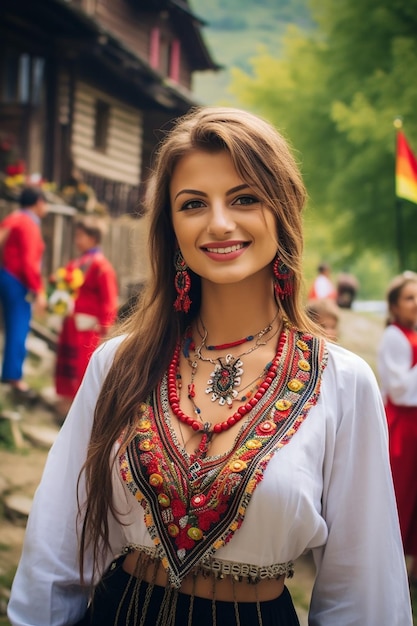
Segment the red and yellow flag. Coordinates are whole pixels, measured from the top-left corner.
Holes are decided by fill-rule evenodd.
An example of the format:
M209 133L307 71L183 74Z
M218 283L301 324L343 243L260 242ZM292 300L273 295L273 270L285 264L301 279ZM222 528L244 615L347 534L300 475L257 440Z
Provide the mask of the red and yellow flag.
M417 204L417 160L408 144L404 135L401 131L398 131L397 136L396 172L396 196L405 199Z

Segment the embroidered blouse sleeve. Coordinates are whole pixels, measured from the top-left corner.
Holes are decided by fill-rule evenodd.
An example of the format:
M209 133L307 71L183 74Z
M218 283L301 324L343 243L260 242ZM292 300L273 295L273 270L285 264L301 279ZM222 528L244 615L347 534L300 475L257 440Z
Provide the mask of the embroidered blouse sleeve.
M76 495L78 474L84 462L92 424L95 404L105 371L113 354L114 342L109 342L112 346L104 345L95 352L91 359L83 382L57 439L49 453L41 482L36 493L27 526L22 555L13 584L8 609L8 616L12 626L58 626L74 624L82 617L86 609L88 597L88 584L92 574L92 554L86 553L86 587L81 587L79 575L77 531L77 499ZM110 517L111 542L121 545L122 539L117 536L121 531ZM113 555L107 553L105 561L109 563ZM85 488L81 484L81 499Z
M378 352L378 372L383 396L389 395L392 402L398 405L411 406L417 406L417 365L412 366L412 350L409 342L401 330L394 326L388 326L385 330L382 337Z
M412 626L412 620L408 586L389 462L385 414L375 377L367 364L358 357L336 347L332 351L333 367L328 367L324 375L322 403L327 417L326 447L323 468L322 514L328 527L328 540L324 546L313 550L317 573L311 604L309 626L332 626L339 624L354 626L377 624L381 626ZM334 391L326 395L325 385Z

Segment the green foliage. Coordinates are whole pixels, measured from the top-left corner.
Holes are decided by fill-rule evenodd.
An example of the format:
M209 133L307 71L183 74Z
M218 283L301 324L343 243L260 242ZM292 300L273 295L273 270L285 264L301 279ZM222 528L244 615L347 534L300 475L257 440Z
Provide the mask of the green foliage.
M293 22L304 25L311 24L305 0L262 0L255 3L251 0L230 0L226 3L220 0L192 0L190 4L194 12L208 23L203 31L204 37L214 58L223 67L221 71L212 73L206 72L196 73L193 78L193 89L199 101L210 104L238 105L236 98L227 91L231 80L231 68L235 66L250 72L250 58L258 53L260 42L273 55L281 54L281 39L287 24Z
M351 262L366 250L382 257L381 264L391 267L390 274L396 273L398 237L396 204L394 188L395 146L394 118L399 115L404 118L404 130L413 148L417 153L417 124L414 117L417 106L417 47L415 35L417 31L417 5L403 0L337 0L312 0L311 7L317 27L306 32L293 26L288 29L282 44L282 54L278 56L265 51L252 57L250 71L234 68L231 91L240 104L267 117L288 136L302 156L301 166L310 196L309 212L313 215L314 228L331 229L333 254L337 249L337 263L341 266ZM417 225L417 206L404 202L401 238L407 268L417 269L417 247L414 242Z
M0 574L0 587L4 587L5 588L10 589L15 575L16 569L16 567L12 567L7 570L7 571ZM7 547L1 548L6 551Z
M9 420L4 419L0 419L0 449L2 448L8 450L15 450L15 445L11 429Z

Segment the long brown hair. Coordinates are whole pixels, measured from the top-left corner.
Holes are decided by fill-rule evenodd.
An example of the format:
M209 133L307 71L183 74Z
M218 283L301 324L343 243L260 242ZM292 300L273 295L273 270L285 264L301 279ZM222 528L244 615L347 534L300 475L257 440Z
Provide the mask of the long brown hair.
M208 107L194 110L179 120L163 141L156 155L154 170L148 184L145 203L150 215L149 248L150 258L150 275L137 307L117 331L125 335L105 380L97 402L87 459L84 468L87 490L87 496L80 545L81 574L83 570L83 554L87 544L92 543L95 563L99 563L100 547L109 543L108 512L118 517L112 499L110 458L114 444L123 431L123 447L133 437L137 406L147 398L166 371L174 349L190 322L199 311L201 298L201 283L198 275L192 274L191 308L188 314L175 312L173 306L176 295L174 284L175 267L173 263L176 241L172 225L169 192L170 179L178 161L192 150L228 151L240 178L256 190L264 206L275 213L277 225L277 246L280 257L293 272L293 295L279 302L282 312L295 327L314 331L315 327L305 314L300 295L302 280L301 268L303 247L302 214L306 194L299 170L286 141L269 123L250 113L235 109Z

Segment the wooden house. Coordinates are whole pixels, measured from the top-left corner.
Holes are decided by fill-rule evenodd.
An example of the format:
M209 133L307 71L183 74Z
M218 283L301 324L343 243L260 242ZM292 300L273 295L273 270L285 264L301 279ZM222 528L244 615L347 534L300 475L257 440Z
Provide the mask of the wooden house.
M205 44L201 34L202 22L193 12L187 0L0 0L0 158L6 159L12 152L25 162L27 173L37 173L61 187L71 181L73 177L80 178L95 190L98 199L106 204L113 217L140 212L140 193L152 152L160 137L159 129L168 128L172 121L196 103L192 94L192 72L218 69Z
M175 118L187 112L196 102L192 93L192 72L218 70L200 34L203 23L194 13L186 0L0 0L0 175L7 163L24 162L27 174L38 174L45 180L54 182L59 189L75 180L84 182L107 207L113 220L102 248L117 270L122 303L145 280L147 269L146 220L126 220L126 216L141 215L141 188L146 179L151 155L160 137L160 129L167 129ZM72 231L72 209L55 205L42 226L47 247L44 262L45 277L73 256ZM0 215L7 213L14 206L0 198Z

